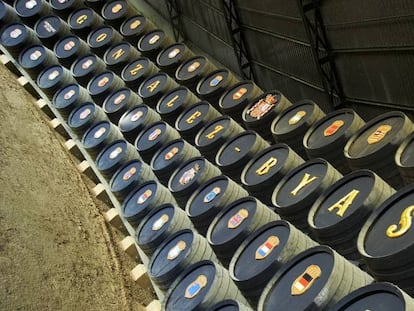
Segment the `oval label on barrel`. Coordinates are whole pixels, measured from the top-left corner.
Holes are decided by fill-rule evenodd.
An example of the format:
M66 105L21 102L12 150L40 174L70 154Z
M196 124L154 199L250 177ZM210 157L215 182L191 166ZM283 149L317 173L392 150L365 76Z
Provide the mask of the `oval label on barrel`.
M203 199L204 204L205 203L209 203L215 199L217 195L221 192L221 188L219 187L215 187L208 193L207 193Z
M238 227L242 224L244 220L248 218L249 212L248 214L248 210L244 209L240 209L237 213L232 216L228 221L227 227L230 229L234 229Z
M398 238L406 234L410 229L412 225L412 216L414 212L414 205L408 207L402 212L400 220L398 224L399 225L394 224L390 225L387 229L386 231L386 235L390 238Z
M194 72L197 68L199 68L201 64L199 63L201 62L196 61L192 63L187 69L188 72L190 73Z
M159 231L163 226L163 225L169 221L169 216L167 214L163 214L153 223L152 227L152 231Z
M176 48L173 49L173 50L169 52L167 57L170 59L174 58L175 57L180 53L180 49Z
M378 127L367 139L368 144L373 144L377 143L383 139L390 130L391 132L392 126L390 125L382 125Z
M195 281L194 281L188 285L185 291L185 298L190 299L191 299L198 295L201 290L207 285L207 277L204 275L202 274L198 276Z
M212 79L209 84L211 86L209 87L214 87L218 85L223 79L223 76L219 75L218 75Z
M176 245L170 249L167 255L167 259L171 261L178 257L186 247L186 245L185 241L181 240L179 241L178 241Z
M123 150L122 147L119 146L116 148L110 153L109 158L110 159L112 160L116 158L117 156L118 158L118 155L122 153Z
M255 258L256 260L260 260L264 259L279 245L280 241L278 237L276 236L270 236L263 244L258 247L255 253Z
M144 192L144 193L139 196L137 202L138 204L142 204L146 202L152 195L152 190L148 189Z
M324 130L324 136L326 137L334 135L341 127L345 124L343 120L336 120L328 127Z
M179 151L179 148L177 147L173 147L170 151L165 154L164 158L167 162L168 161L174 157Z
M306 268L306 269L300 276L296 278L292 284L291 289L291 294L292 296L296 296L301 295L309 290L316 279L317 279L321 276L322 272L319 266L315 265L311 265Z
M126 181L130 179L136 172L137 171L135 167L131 167L128 171L124 173L123 178L124 181Z
M264 98L262 98L249 109L247 110L247 114L251 116L252 118L256 118L258 120L268 113L276 104L277 103L277 99L275 95L269 94Z
M288 124L291 125L295 125L306 115L306 111L300 110L302 111L299 111L293 116L289 119Z
M199 164L195 164L194 167L191 168L183 173L179 180L179 182L181 185L185 185L189 183L193 180L195 176L200 170L200 166Z
M243 87L239 88L235 93L233 93L232 97L234 101L238 100L246 94L248 90L246 89L248 88Z
M148 139L149 141L153 141L159 137L159 136L162 132L160 128L157 128L149 134Z
M138 111L134 114L132 115L131 120L132 122L136 122L138 120L143 116L143 112L140 110Z

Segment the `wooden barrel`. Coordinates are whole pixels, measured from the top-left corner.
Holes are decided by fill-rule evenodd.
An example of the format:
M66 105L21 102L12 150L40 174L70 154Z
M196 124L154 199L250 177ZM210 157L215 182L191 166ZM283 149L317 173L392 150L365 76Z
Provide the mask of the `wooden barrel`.
M235 201L231 204L225 207L219 212L209 226L206 237L216 254L221 263L226 267L228 267L231 259L234 255L238 248L247 237L260 227L271 221L280 219L278 215L254 197L246 197Z
M195 145L200 151L202 155L206 157L210 161L215 163L215 158L218 151L226 142L233 138L237 135L243 133L243 128L231 118L227 116L219 117L207 123L204 127L200 129L195 138Z
M110 26L106 25L107 26L100 26L90 32L87 38L87 42L93 52L98 56L102 58L107 50L113 45L122 42L122 37L117 30Z
M148 57L151 61L156 62L156 59L161 50L173 43L172 39L166 35L164 31L159 29L154 30L150 31L143 35L140 39L137 44L138 49L144 57Z
M35 44L40 45L41 43L33 30L26 26L22 23L15 22L4 26L1 30L1 43L4 48L16 59L18 58L20 53L25 49L30 46Z
M14 9L17 14L27 26L33 27L40 18L44 16L51 15L52 11L48 1L35 1L33 2L25 0L15 0L14 3Z
M303 231L309 232L309 227L307 219L309 211L315 201L321 194L327 188L343 176L338 171L326 161L322 159L311 159L291 171L278 183L273 192L272 201L276 211L282 218L287 220Z
M233 299L238 301L243 304L248 304L229 276L228 271L218 264L209 260L203 260L191 265L185 270L181 274L172 284L165 296L162 305L162 310L170 311L183 310L205 310L210 306L224 299Z
M321 244L325 244L331 246L342 255L351 260L355 260L359 259L359 254L357 250L357 240L358 234L369 216L378 207L390 196L396 191L392 188L373 172L368 170L358 170L347 175L339 180L323 192L313 205L308 216L308 222L313 235Z
M157 64L160 69L168 74L173 78L175 78L175 73L178 67L185 61L194 56L193 52L183 43L175 43L171 45L164 48L158 55L156 61Z
M326 246L316 246L296 256L279 270L273 278L269 282L260 298L257 310L261 311L270 310L274 311L297 310L317 311L322 310L327 310L335 304L342 298L354 290L371 283L372 279L370 276Z
M125 18L120 27L120 32L125 40L132 44L133 46L137 46L139 40L143 35L151 30L155 29L155 27L145 16L141 15L136 15L126 19Z
M222 171L226 175L240 183L242 171L248 162L258 153L267 148L270 145L262 138L253 131L244 131L228 141L223 145L221 146L216 155L215 160L216 164Z
M112 123L117 124L119 123L119 121L126 111L127 112L130 108L143 104L141 98L129 88L122 88L112 93L107 97L103 103L102 107L105 112Z
M367 168L375 172L396 189L402 188L403 183L394 160L394 156L399 146L402 142L413 130L413 123L404 113L397 111L392 111L379 116L371 120L353 136L350 138L345 147L344 152L349 164L352 169Z
M135 90L140 85L149 77L159 72L159 68L156 67L155 64L145 57L140 57L131 62L124 67L121 73L121 78L125 82L127 86Z
M57 91L66 86L70 84L76 83L69 70L59 65L53 65L46 68L41 72L39 74L36 80L36 83L46 96L51 100Z
M251 195L256 197L264 203L269 205L273 204L271 200L274 188L287 173L302 164L304 160L285 144L276 144L265 149L254 156L245 166L241 174L241 181L243 185Z
M113 174L124 164L132 160L140 158L138 153L133 145L122 139L121 139L114 142L103 148L101 152L98 155L95 162L98 169L104 178L108 181L112 178Z
M188 107L200 101L189 89L183 86L181 86L168 92L162 97L161 97L156 106L156 111L160 114L161 118L172 126L175 126L175 123L180 114Z
M145 182L133 191L126 197L122 206L122 213L125 218L132 226L136 228L140 223L143 218L154 208L161 205L166 204L176 204L174 199L170 192L165 187L155 180L150 180L152 181Z
M73 110L69 115L67 121L72 130L78 138L82 138L82 137L87 130L94 125L102 121L108 120L107 116L103 111L101 107L98 106L92 102L87 102L82 104Z
M156 285L162 290L166 291L170 286L185 269L191 265L203 260L218 261L212 249L205 238L191 229L183 229L169 236L157 249L148 264L149 275Z
M236 84L224 93L219 100L219 107L222 113L231 117L240 124L243 124L242 113L245 108L250 102L264 92L253 82L249 80L245 80L240 82Z
M221 210L235 201L244 197L248 196L248 193L240 186L226 176L220 176L211 179L202 185L192 194L187 203L185 209L188 216L194 225L198 232L204 236L206 235L208 228L215 217Z
M57 65L58 62L53 53L42 45L32 45L21 52L18 59L19 63L30 77L35 81L38 75L38 74L46 68L53 65Z
M136 243L147 256L151 256L160 245L169 237L175 233L183 229L189 229L193 227L190 221L183 210L172 204L163 204L152 209L141 221L136 231L135 238Z
M317 158L320 157L325 159L329 162L343 174L346 174L350 172L350 168L343 152L345 146L350 137L356 133L365 123L353 109L342 109L332 112L312 125L303 138L303 145L309 159Z
M195 56L190 58L181 64L177 69L175 73L175 78L178 83L185 86L191 90L191 91L196 92L196 87L199 81L204 77L214 70L214 66L206 57L202 56Z
M123 203L130 193L143 184L148 181L156 180L155 176L148 165L141 161L137 159L126 163L117 170L114 174L109 183L112 192L116 197L120 203Z
M150 163L152 158L158 150L168 144L172 140L180 138L178 132L173 128L163 121L158 121L147 126L137 137L135 141L135 146L143 160L147 163Z
M89 93L97 105L102 106L107 97L112 93L124 87L125 85L122 79L120 79L117 75L110 71L106 71L99 74L92 78L88 84L87 89Z
M131 62L134 61L140 57L138 50L129 43L125 41L122 41L111 46L106 50L103 59L108 69L114 72L119 75L120 75L124 67Z
M273 141L273 137L271 131L271 125L274 118L280 114L283 110L292 105L292 104L280 91L276 90L272 90L262 94L253 100L245 108L242 114L243 122L248 129L256 131L260 135L265 139L269 141Z
M413 145L414 139L414 133L411 133L401 144L398 148L395 155L395 162L403 180L406 185L410 184L414 182L414 143Z
M80 58L90 55L91 52L89 46L82 40L78 37L74 35L67 35L67 36L60 38L55 44L53 49L55 56L58 60L61 65L69 69L71 69L72 64Z
M103 24L103 20L93 9L89 8L79 8L70 14L67 20L72 32L83 39L83 40L87 40L88 36L93 30L97 28Z
M67 119L72 111L76 108L85 103L93 101L92 100L87 90L81 87L77 84L69 84L56 92L52 100L52 103L55 108L58 109L61 115L65 119Z
M97 56L93 54L88 54L88 55L80 58L75 61L71 66L71 73L78 83L84 87L86 87L91 79L95 76L106 71L105 63Z
M354 291L346 296L333 306L329 311L349 311L372 310L379 310L410 311L414 310L414 299L406 293L396 286L390 283L380 283L370 284Z
M303 138L306 133L313 124L325 116L325 114L315 102L305 99L288 107L279 114L272 122L271 129L274 141L280 143L285 143L304 159L308 158L303 145Z
M70 28L68 24L57 16L53 15L47 15L49 16L44 16L37 21L33 29L38 37L45 46L50 49L53 49L57 40L61 38L70 34Z
M359 234L357 242L358 250L366 263L370 272L379 280L392 282L408 292L410 295L414 294L413 282L414 278L413 260L414 244L412 222L412 216L414 208L412 204L414 197L414 187L411 185L403 188L395 193L385 201L381 206L376 209L368 219Z
M127 0L117 0L113 1L107 2L102 6L101 14L107 24L111 25L116 28L119 28L124 20L132 16L134 12L133 7L129 6Z
M170 77L166 73L160 72L162 73L157 73L149 77L143 81L140 85L138 89L138 95L143 98L144 103L153 108L155 108L159 100L168 92L178 87L178 84Z
M230 276L248 300L252 306L257 307L258 300L268 282L277 271L291 259L295 256L311 247L316 246L315 242L287 222L282 220L278 220L267 223L250 235L247 238L239 247L231 260L229 268Z
M171 141L163 147L156 152L151 160L151 168L158 178L163 185L168 186L168 182L171 176L176 169L185 162L190 159L196 157L200 156L200 152L194 147L184 140L180 138Z
M223 68L221 69L215 70L199 81L196 88L196 92L200 98L207 101L217 109L219 109L219 100L222 94L234 86L238 81L236 77L228 70Z
M200 185L214 177L222 175L221 174L220 170L209 161L202 157L194 157L185 162L176 169L171 176L168 183L168 187L174 196L179 206L184 210L187 202L193 193Z
M68 20L67 19L71 12L72 12L83 7L85 5L84 4L82 0L69 0L65 1L57 0L50 0L50 5L54 13L59 16L64 20Z
M211 105L207 101L202 101L190 106L185 109L178 117L175 123L175 127L183 138L187 140L189 143L194 144L196 136L201 128L211 121L222 115Z

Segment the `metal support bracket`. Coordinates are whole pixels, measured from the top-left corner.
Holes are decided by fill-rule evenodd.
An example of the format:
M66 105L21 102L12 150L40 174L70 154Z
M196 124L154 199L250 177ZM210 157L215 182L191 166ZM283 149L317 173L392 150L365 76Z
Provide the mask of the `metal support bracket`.
M238 13L237 4L237 0L222 0L224 14L228 28L232 41L233 48L235 53L242 77L245 79L249 79L255 81L255 75L251 61L250 53L247 47L245 39L242 30L241 21Z
M332 52L327 35L320 9L321 0L297 0L298 7L303 21L305 30L311 46L314 59L328 100L334 108L338 108L344 106L346 102L342 87L337 72Z
M181 13L181 9L179 4L179 0L166 0L166 4L170 20L170 23L173 31L175 42L180 42L184 41L184 37L182 33Z

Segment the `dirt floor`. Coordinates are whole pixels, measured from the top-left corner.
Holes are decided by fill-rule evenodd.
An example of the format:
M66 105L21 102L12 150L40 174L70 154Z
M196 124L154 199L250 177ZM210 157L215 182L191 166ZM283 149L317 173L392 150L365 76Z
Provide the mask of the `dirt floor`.
M0 65L0 310L142 310L141 304L147 304L154 298L152 291L140 288L129 279L129 272L137 263L121 251L117 244L124 236L107 225L101 212L107 209L105 205L93 199L86 186L84 177L79 174L71 157L63 147L63 140L47 125L45 116L35 107L33 98L17 84L15 78L4 66Z

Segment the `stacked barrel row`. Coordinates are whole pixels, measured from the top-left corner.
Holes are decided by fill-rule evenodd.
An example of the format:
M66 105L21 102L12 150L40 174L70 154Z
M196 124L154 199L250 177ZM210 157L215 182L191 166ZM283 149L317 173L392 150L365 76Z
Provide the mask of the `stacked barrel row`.
M69 26L56 16L47 16L47 4L34 2L24 7L44 9L26 18L41 17L33 26L42 45L25 25L14 23L18 16L7 15L14 24L2 32L2 43L14 57L18 56L21 65L49 98L80 139L122 205L124 218L137 228L137 242L148 255L152 255L149 267L154 280L164 291L170 287L165 303L168 309L202 307L235 303L241 310L244 301L229 276L233 279L252 305L256 306L264 287L275 272L279 271L262 296L262 309L274 309L271 299L280 294L276 285L291 282L291 296L299 296L308 291L322 272L331 271L320 290L329 283L335 290L317 305L319 309L329 306L354 289L368 283L371 279L328 248L315 248L303 253L315 243L286 222L277 220L277 215L255 198L247 196L247 192L236 183L242 181L248 192L270 205L276 192L268 191L300 165L322 171L317 177L305 172L294 190L295 195L318 178L324 181L313 194L314 198L340 178L340 174L323 159L305 162L288 146L279 144L271 146L256 133L269 140L268 125L293 106L279 91L263 93L250 81L239 82L225 69L215 70L205 57L195 56L182 44L171 44L162 31L152 29L149 22L141 15L134 15L124 1L109 2L102 7L93 2L95 11L82 5L82 1L50 2L57 15L68 16ZM315 264L304 266L302 274L292 281L282 279L288 272L309 259ZM390 191L375 197L373 206L393 190L371 172L366 172L377 184ZM235 119L244 121L244 126L255 131L246 131L231 118L221 116L218 111L232 115ZM298 310L314 303L307 299L293 299L291 303L298 303ZM205 286L211 296L200 301L193 300ZM186 215L177 206L185 210L199 233L194 230ZM305 116L300 110L290 123ZM70 29L78 36L64 32L55 29ZM18 13L19 4L31 1L16 1L15 8ZM324 261L326 256L332 259L332 266ZM308 285L302 288L305 279L311 277ZM216 257L230 272L218 265ZM204 158L214 160L219 169ZM142 33L135 30L144 23ZM262 269L252 269L258 265L262 262ZM55 58L47 47L53 47ZM347 286L339 288L340 282L345 282ZM325 115L311 103L321 116ZM22 32L25 40L19 42ZM353 283L348 275L355 276ZM231 178L221 175L220 170ZM225 293L222 286L229 287ZM104 20L107 25L99 25ZM294 139L288 143L294 145Z

